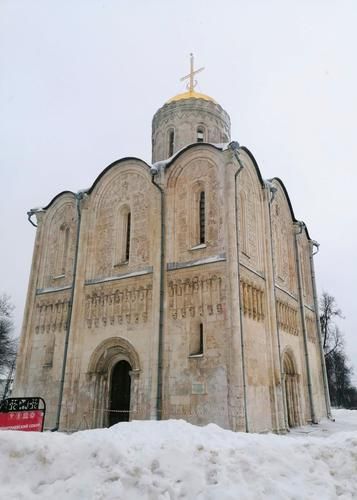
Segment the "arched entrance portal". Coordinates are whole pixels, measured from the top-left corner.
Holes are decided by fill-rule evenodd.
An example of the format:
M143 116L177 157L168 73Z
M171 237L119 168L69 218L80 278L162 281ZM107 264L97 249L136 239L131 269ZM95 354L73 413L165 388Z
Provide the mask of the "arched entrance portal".
M139 357L132 344L122 337L113 337L101 342L91 355L88 367L88 392L91 396L92 403L91 418L91 427L107 427L121 421L127 421L133 418L139 418L140 399L140 366Z
M119 422L125 421L129 421L130 413L131 385L131 378L130 374L132 367L126 360L121 360L115 364L112 370L111 379L108 425L111 426Z
M302 424L300 407L299 400L299 378L296 369L292 353L285 352L283 356L283 370L284 392L285 405L287 418L289 427L295 427Z

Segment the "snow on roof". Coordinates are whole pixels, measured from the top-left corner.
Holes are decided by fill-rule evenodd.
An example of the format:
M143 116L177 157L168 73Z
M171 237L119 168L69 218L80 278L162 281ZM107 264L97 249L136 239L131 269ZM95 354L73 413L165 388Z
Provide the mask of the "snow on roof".
M177 151L170 157L168 159L159 161L154 163L151 167L151 169L156 171L160 171L166 168L167 165L173 161L173 159L189 146L191 146L194 144L204 145L207 144L211 145L217 148L217 149L221 149L222 151L227 149L230 143L226 142L228 143L195 143L188 145L186 145Z

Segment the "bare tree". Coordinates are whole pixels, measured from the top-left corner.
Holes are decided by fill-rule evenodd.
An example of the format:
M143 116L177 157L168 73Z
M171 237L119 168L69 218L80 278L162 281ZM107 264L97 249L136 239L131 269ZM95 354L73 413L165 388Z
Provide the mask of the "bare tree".
M335 298L326 292L321 295L320 304L320 319L322 340L324 351L331 404L334 406L350 408L355 406L356 402L356 389L351 384L352 368L348 366L348 361L344 349L344 343L343 334L335 323L335 318L343 318L342 312L338 307Z
M322 337L324 353L326 357L343 347L343 337L341 332L338 327L334 322L334 318L343 318L342 312L338 307L334 297L326 292L323 292L320 301L320 320Z
M0 297L0 375L8 374L7 373L13 365L16 357L17 346L17 342L13 335L13 330L14 328L12 315L14 307L11 303L8 295L2 294Z

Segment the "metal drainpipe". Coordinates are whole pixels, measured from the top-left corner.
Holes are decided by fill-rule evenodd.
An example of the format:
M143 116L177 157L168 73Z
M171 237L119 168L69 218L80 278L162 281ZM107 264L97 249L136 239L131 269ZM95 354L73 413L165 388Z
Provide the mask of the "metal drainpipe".
M31 209L31 210L27 212L28 220L36 229L38 226L38 225L32 221L33 214L34 215L40 210Z
M312 249L315 245L317 251L315 252L310 251L310 265L312 284L313 296L315 313L316 329L318 338L320 355L321 365L323 377L323 381L325 400L327 414L328 418L334 421L331 411L329 391L327 377L326 367L325 360L322 343L321 332L321 327L320 322L318 300L317 295L316 280L314 266L314 261L313 256L317 254L319 250L319 243L313 240L311 241Z
M78 192L75 196L76 200L77 216L77 226L76 243L73 267L73 277L70 298L68 306L67 324L64 349L62 367L61 373L59 397L56 416L56 422L55 426L51 431L53 432L59 429L64 387L64 385L66 368L68 351L69 339L72 318L73 304L74 293L75 289L77 268L78 256L79 243L80 229L81 218L80 203L84 196L85 192Z
M278 312L277 307L277 303L275 271L276 264L275 261L275 255L273 241L272 221L271 212L271 205L275 197L277 190L271 183L266 182L265 185L269 190L270 194L268 202L269 226L270 243L272 263L273 292L274 299L274 303L276 326L278 348L279 364L280 374L281 380L280 380L283 402L283 412L285 428L288 432L289 430L288 419L287 415L286 402L286 397L284 389L284 378L282 362L281 353L281 349L280 334Z
M298 241L297 239L299 234L301 234L305 223L299 222L295 223L299 228L298 232L295 231L294 237L295 249L295 256L297 273L298 281L298 288L301 318L303 334L306 368L307 374L308 390L310 405L311 419L312 423L317 424L313 402L312 388L310 366L309 362L308 347L307 334L306 327L304 306L302 286L302 281L300 261L299 256Z
M244 336L243 319L243 313L240 280L240 251L238 227L239 216L238 209L238 202L237 177L244 167L239 157L239 144L235 141L228 144L231 150L238 163L239 167L234 176L235 186L235 214L236 236L237 267L238 294L239 304L240 331L241 335L241 352L242 372L243 390L244 410L245 428L245 432L249 432L248 414L247 407L247 394L246 379L245 356Z
M164 308L164 271L165 233L164 192L160 185L156 183L154 177L157 173L157 170L152 170L151 176L153 185L156 186L160 193L160 199L161 207L160 211L161 219L161 230L160 253L160 290L159 313L159 328L158 351L158 364L157 387L157 391L156 414L157 420L161 420L162 416L162 387L163 355L163 330Z

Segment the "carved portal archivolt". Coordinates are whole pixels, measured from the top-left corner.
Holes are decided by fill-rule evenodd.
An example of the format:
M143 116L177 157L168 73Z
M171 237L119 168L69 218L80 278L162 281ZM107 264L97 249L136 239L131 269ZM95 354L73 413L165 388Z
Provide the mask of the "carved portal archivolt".
M288 427L293 427L301 425L303 421L301 413L300 397L299 380L299 376L297 372L294 356L290 349L287 349L283 354L282 359L283 373L284 401Z
M93 427L104 427L108 425L109 421L108 417L110 409L110 395L113 370L116 364L121 361L125 361L130 364L131 370L130 374L131 378L130 411L130 420L138 417L138 411L140 407L139 394L139 382L140 366L139 357L135 349L130 342L123 338L119 337L112 337L102 342L93 352L89 362L87 375L93 402Z

